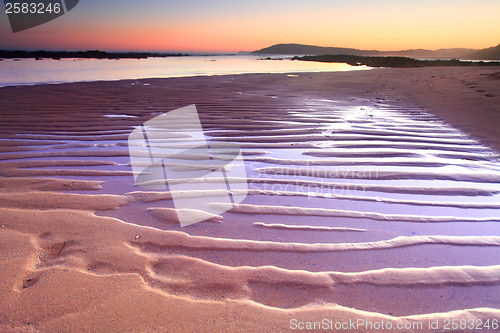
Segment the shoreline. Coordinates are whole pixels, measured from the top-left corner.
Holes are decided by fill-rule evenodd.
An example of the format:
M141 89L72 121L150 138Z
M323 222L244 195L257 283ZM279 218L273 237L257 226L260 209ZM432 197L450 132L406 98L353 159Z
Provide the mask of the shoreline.
M265 73L233 73L211 74L198 74L181 76L161 77L155 77L137 78L127 79L105 80L80 81L62 82L54 82L32 83L21 84L7 85L0 85L0 89L5 88L27 87L38 86L45 86L43 85L51 86L75 84L84 83L84 84L101 83L114 83L124 81L158 80L178 79L189 78L219 77L228 76L228 77L246 75L302 75L318 73L326 73L347 72L345 71L333 71L323 70L325 71L307 72L287 72ZM363 70L370 70L375 68L368 68L366 69L360 69ZM359 71L357 69L350 71Z
M138 59L100 59L70 59L37 61L33 59L16 60L27 62L25 64L19 63L14 59L9 59L5 62L0 60L0 67L4 67L6 74L0 81L0 86L18 86L44 84L59 84L79 82L94 82L144 79L228 75L271 73L280 74L286 73L331 72L351 70L355 71L367 69L363 66L353 67L346 64L324 64L308 62L296 62L289 60L278 61L273 63L259 59L253 55L232 56L222 55L211 56L203 55L195 55L197 56ZM33 78L33 72L40 72L36 79ZM25 80L20 79L14 75L16 73ZM188 70L178 70L186 67ZM75 73L69 76L65 73Z

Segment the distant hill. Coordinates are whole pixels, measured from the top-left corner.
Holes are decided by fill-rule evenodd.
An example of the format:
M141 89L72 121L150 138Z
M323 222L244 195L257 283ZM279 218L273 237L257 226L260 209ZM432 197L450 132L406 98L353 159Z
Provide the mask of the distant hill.
M350 48L330 47L323 47L310 45L296 44L277 44L272 46L255 51L251 53L258 54L271 54L294 55L305 54L309 55L332 54L341 54L360 55L364 52L375 52L373 51L364 51Z
M462 58L463 55L470 54L476 51L475 49L460 48L442 49L437 50L415 49L396 51L361 50L352 48L332 47L326 47L298 44L278 44L252 52L254 54L269 54L292 55L323 55L327 54L332 55L342 54L346 55L369 56L406 56L416 58L445 59Z
M500 60L500 43L498 46L483 49L472 53L464 57L464 59L481 60Z

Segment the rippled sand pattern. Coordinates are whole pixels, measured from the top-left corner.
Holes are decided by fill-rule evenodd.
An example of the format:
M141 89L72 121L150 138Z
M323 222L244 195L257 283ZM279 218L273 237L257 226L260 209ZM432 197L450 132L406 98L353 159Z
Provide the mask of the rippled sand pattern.
M498 154L421 108L383 96L324 91L316 86L304 90L297 78L279 74L271 79L257 76L249 85L245 76L159 80L5 88L0 91L0 176L1 235L26 245L26 260L8 264L16 273L2 278L15 292L2 289L0 295L14 303L43 295L43 288L72 277L79 283L126 286L142 298L145 292L192 302L194 309L229 302L241 311L276 319L275 331L287 331L289 315L296 317L327 313L329 317L384 319L395 323L441 318L500 319L500 159ZM133 128L161 113L195 103L208 139L212 142L232 142L242 147L250 190L245 200L220 215L206 215L206 221L183 228L178 225L170 191L154 191L135 186L128 155L127 138ZM54 306L35 316L42 327L61 328L64 311ZM227 193L200 190L181 194L185 201L199 196L214 197L214 207L223 205L216 198ZM82 310L77 303L75 313L90 315L96 310ZM190 320L189 312L178 320Z

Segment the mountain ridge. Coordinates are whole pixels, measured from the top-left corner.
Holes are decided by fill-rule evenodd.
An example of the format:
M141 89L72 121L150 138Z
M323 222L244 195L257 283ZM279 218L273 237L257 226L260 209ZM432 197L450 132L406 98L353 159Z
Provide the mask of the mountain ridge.
M464 59L477 60L500 60L500 44L496 45L498 46L495 46L479 50L468 55L464 57Z
M394 51L364 50L352 48L336 47L327 47L311 45L290 43L286 44L277 44L258 50L251 52L253 54L269 54L292 55L333 55L340 54L362 56L405 56L421 58L446 59L461 58L465 55L473 54L482 50L463 48L454 48L433 50L421 49L414 49Z

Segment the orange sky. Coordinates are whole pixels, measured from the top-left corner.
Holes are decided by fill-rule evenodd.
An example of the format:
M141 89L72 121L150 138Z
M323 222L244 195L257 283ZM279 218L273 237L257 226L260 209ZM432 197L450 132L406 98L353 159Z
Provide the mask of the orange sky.
M251 51L279 43L295 43L368 49L393 50L416 48L430 49L460 47L473 48L484 48L500 44L500 0L455 1L423 0L418 1L390 0L372 1L320 0L302 1L288 0L239 2L222 0L203 1L199 0L170 1L82 0L72 11L53 21L35 28L12 34L6 14L0 13L0 49L32 49L75 50L98 49L110 51L227 51Z

